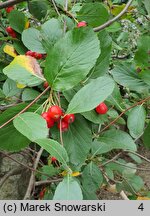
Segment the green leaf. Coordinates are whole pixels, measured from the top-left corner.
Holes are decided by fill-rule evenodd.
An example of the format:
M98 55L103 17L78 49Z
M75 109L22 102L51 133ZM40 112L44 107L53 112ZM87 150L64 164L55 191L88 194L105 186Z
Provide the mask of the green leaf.
M41 33L43 48L44 46L45 50L49 51L52 47L58 40L59 39L63 37L63 30L61 22L58 20L53 18L44 23L41 27Z
M39 0L33 0L28 2L29 11L33 16L39 20L40 20L46 16L48 8L48 4L46 0L41 0L43 1Z
M22 33L23 29L24 30L27 20L27 19L24 14L24 13L18 10L13 10L12 12L11 10L11 14L10 12L8 16L10 26L17 32L20 33Z
M84 4L80 11L77 13L77 17L79 21L83 21L83 20L87 22L89 26L96 27L104 23L108 20L109 16L108 12L104 5L98 2L94 2L96 3L88 3Z
M103 177L102 173L97 165L92 162L90 162L84 169L82 173L82 182L83 190L96 192L97 189L99 189L103 182Z
M127 123L128 128L130 133L132 137L137 138L142 135L142 134L144 130L145 121L146 117L146 112L143 106L141 105L139 106L137 106L132 109L129 113Z
M111 129L103 133L98 139L98 141L95 141L92 146L92 152L93 156L105 153L113 150L114 149L120 149L127 150L136 151L136 146L134 142L130 136L125 132L124 131Z
M17 83L10 79L7 79L3 85L3 93L4 93L6 97L10 97L19 95L21 92L21 90L17 88L16 84Z
M22 93L22 101L29 101L35 99L39 94L39 92L33 89L29 88L25 88L23 92Z
M144 132L143 138L144 144L147 148L150 148L150 122Z
M134 176L136 172L136 165L134 164L129 162L129 163L124 164L129 167L125 167L125 169L124 169L122 174L124 175L122 176L126 178Z
M41 27L41 30L38 30L34 28L30 28L23 31L22 36L22 40L25 46L30 50L40 53L46 53L46 50L50 50L57 40L62 37L63 33L62 27L60 21L56 19L53 18L44 23Z
M101 49L101 53L97 60L96 64L92 70L91 73L93 74L89 77L92 78L96 78L100 76L102 76L108 72L109 66L110 55L111 55L112 40L108 33L104 30L98 33L98 37L100 41Z
M16 41L13 41L13 45L18 54L22 55L26 53L27 51L27 49L22 42L23 41L18 40L14 40Z
M70 124L70 127L68 131L63 133L63 138L65 149L66 149L69 156L70 162L73 164L80 166L83 164L86 159L86 158L91 147L92 134L87 124L87 123L82 116L75 116L76 118L74 123Z
M141 80L138 75L134 67L130 64L125 63L121 65L117 65L112 71L112 74L116 82L123 86L135 91L139 92L143 92L143 91L148 89L148 85Z
M66 35L54 45L53 49L50 51L46 60L45 76L51 87L55 90L67 90L73 87L77 84L82 80L83 80L90 70L94 65L100 53L99 42L99 41L96 35L93 31L93 30L87 27L85 28L77 28L70 31L66 33Z
M118 110L123 111L126 107L125 108L124 102L121 95L120 90L117 84L115 84L115 87L112 93L107 99L106 102L107 100L110 104L115 106Z
M66 177L65 177L63 181L60 183L59 184L56 189L53 199L54 200L82 200L83 198L82 192L79 184L75 179L75 178L68 176Z
M107 114L103 115L101 115L97 114L95 110L91 110L91 111L81 113L81 115L82 115L88 120L96 124L101 124L108 121L108 117Z
M79 113L89 111L95 108L98 104L102 102L113 92L114 86L114 82L111 78L107 77L103 76L105 77L100 77L96 79L91 81L90 83L86 85L75 94L72 100L71 100L67 110L67 113Z
M47 138L39 139L38 138L34 141L49 153L52 154L50 155L56 157L58 161L62 163L62 164L66 169L67 165L66 163L68 162L68 159L69 161L67 153L64 147L56 141Z
M141 67L141 69L145 67L146 67L150 66L149 58L149 54L148 54L150 50L150 37L147 35L143 35L139 38L138 43L138 49L136 53L135 52L135 57L134 59L138 67Z
M42 53L46 53L46 52L42 44L42 40L41 36L40 31L34 28L31 28L24 30L22 34L22 40L24 44L28 49L33 51L35 52Z
M15 127L14 127L12 122L6 126L0 129L0 150L4 150L13 152L15 151L19 151L27 146L28 146L31 141L27 139L27 138L17 131ZM12 107L8 109L1 114L0 115L0 125L1 125L10 119L18 113L28 105L26 104L20 104L13 107ZM36 104L29 109L31 111L35 111L38 107Z
M145 7L147 11L149 16L150 16L150 1L148 0L144 0Z
M52 165L47 166L49 165L44 165L39 171L47 174L48 176L43 175L45 174L41 174L41 180L45 180L49 177L47 176L51 177L56 175L59 174L60 170L60 169L57 168Z
M20 115L16 118L14 119L13 123L16 129L30 140L34 142L36 139L45 138L48 136L48 130L46 121L39 115L35 113L29 112L27 112Z

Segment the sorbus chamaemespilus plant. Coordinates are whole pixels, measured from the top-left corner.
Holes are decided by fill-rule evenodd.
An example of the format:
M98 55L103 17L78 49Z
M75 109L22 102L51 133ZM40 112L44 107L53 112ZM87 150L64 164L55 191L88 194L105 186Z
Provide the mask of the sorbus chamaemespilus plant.
M99 104L95 109L98 114L106 114L108 110L108 108L104 102L103 102Z
M71 123L73 123L75 119L75 115L73 114L67 114L63 117L63 121L64 121L70 124Z
M82 21L77 24L77 28L84 27L88 26L86 25L88 24L84 21Z
M52 119L57 120L63 115L62 109L58 106L56 105L54 105L50 107L48 111L49 114Z

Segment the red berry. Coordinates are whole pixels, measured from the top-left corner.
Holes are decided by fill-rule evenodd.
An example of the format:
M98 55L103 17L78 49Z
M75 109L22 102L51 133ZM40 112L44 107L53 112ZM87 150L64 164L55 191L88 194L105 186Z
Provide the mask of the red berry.
M6 29L6 32L9 33L9 34L14 32L14 31L9 25Z
M59 122L57 126L59 130L61 130L63 132L67 131L69 127L69 124L66 122L62 120L62 121Z
M30 56L34 55L32 54L34 53L30 50L26 52L25 55Z
M88 26L86 25L88 24L84 21L82 21L77 24L77 28L84 27Z
M47 124L48 129L49 128L53 127L55 122L50 116L48 112L44 112L40 115L46 120Z
M49 121L50 117L50 116L48 112L44 112L40 115L47 121Z
M39 53L35 52L34 53L34 57L37 59L42 59L43 57L43 55Z
M50 84L46 81L47 82L44 82L43 86L45 90L49 85Z
M42 199L43 199L44 196L46 191L46 188L44 188L41 192L40 190L39 198Z
M54 119L50 118L49 119L47 122L47 127L49 128L53 127L55 123Z
M69 123L69 124L74 122L75 118L75 115L73 114L69 114L65 115L63 119L65 122Z
M5 9L7 13L10 13L13 9L14 11L14 6L9 6L11 7L8 7Z
M17 36L15 32L11 33L10 32L10 36L13 38L17 38Z
M106 114L108 110L108 108L105 103L103 103L103 102L99 104L95 109L98 114Z
M52 157L51 160L52 162L56 162L57 159L54 157Z
M57 120L61 117L63 113L60 107L56 105L52 106L51 106L48 111L49 114L52 119Z

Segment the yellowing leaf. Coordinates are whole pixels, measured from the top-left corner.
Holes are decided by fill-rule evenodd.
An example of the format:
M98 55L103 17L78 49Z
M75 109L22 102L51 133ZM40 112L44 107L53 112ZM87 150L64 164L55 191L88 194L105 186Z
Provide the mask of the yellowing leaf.
M23 29L28 29L30 25L30 22L27 20L25 24L25 28Z
M13 46L11 45L6 44L3 49L4 52L9 55L13 57L16 57L17 55L17 54Z
M79 172L74 172L70 175L74 177L81 175L81 173Z
M150 200L150 198L148 197L139 197L141 196L137 197L137 200Z
M14 58L14 59L10 64L3 69L4 74L5 74L11 79L18 83L28 86L35 86L41 84L45 79L43 76L42 71L39 64L36 59L30 56L20 55L19 55Z
M19 83L16 84L17 88L22 89L26 87L26 85Z
M119 14L124 8L126 5L127 4L124 4L120 5L112 5L110 9L112 15L113 14L115 16ZM133 10L134 9L136 8L132 6L130 6L127 11L127 13L131 13ZM121 17L123 18L127 16L125 15L123 16Z
M72 172L71 176L75 177L81 175L81 173L79 172ZM61 174L62 176L66 176L68 173L67 171L63 171Z
M11 66L16 65L16 64L21 66L27 70L29 72L41 79L45 81L45 80L42 74L41 69L38 63L35 58L34 58L30 56L20 55L18 56L11 62Z

